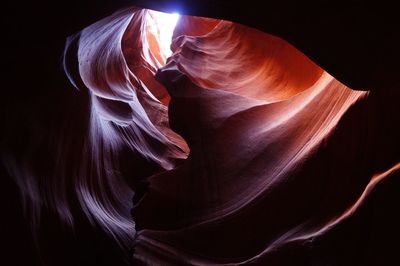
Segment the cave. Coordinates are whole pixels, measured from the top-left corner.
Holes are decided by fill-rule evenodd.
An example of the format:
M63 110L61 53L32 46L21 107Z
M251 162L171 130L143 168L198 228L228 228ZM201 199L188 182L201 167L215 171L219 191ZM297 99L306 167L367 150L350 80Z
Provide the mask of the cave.
M336 1L331 3L286 1L210 1L159 0L78 1L8 5L5 16L7 35L5 59L7 70L2 109L0 169L3 178L2 195L5 265L260 265L270 266L369 265L394 265L398 263L397 248L399 234L400 116L399 20L394 7L384 3L364 3L360 1Z

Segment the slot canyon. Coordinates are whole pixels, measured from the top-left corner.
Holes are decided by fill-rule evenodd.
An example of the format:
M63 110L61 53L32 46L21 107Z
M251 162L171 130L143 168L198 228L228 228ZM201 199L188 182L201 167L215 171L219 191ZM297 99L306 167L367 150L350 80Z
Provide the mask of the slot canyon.
M397 265L399 261L400 143L400 56L399 18L394 8L382 2L375 5L356 1L337 1L333 3L284 1L209 1L160 0L74 1L63 3L33 3L22 8L18 5L7 7L4 27L10 30L5 41L6 82L3 88L2 123L0 134L0 170L2 178L2 220L4 252L2 265L174 265L351 266Z

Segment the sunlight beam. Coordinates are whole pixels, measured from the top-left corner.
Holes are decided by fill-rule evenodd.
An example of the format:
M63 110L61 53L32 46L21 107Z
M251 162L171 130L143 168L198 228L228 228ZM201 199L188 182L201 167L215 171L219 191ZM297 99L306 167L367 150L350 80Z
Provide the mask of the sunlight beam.
M152 19L153 25L157 30L159 41L160 49L162 53L167 59L172 53L170 49L174 29L179 19L180 15L177 13L166 13L155 11L150 11Z

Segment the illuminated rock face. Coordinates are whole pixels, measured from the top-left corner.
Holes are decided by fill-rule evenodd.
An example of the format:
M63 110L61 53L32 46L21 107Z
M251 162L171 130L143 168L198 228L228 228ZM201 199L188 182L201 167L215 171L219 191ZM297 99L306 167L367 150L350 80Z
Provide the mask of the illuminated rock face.
M133 212L138 231L134 257L139 261L150 263L168 263L173 265L186 262L195 265L227 263L274 265L290 265L296 261L287 250L301 247L330 231L353 214L380 180L400 169L400 164L390 165L388 172L373 176L375 169L365 167L358 158L363 152L357 150L364 144L352 138L351 151L344 153L348 141L341 138L341 131L349 133L348 137L358 138L357 133L351 134L347 120L362 124L363 115L354 111L368 99L368 92L351 90L340 83L283 40L234 23L186 17L178 25L172 46L175 52L166 64L155 76L167 89L171 99L169 104L170 126L189 143L190 155L185 162L172 170L149 177L149 189L143 198L134 208Z
M81 157L72 159L77 166L73 191L86 215L119 240L135 242L134 260L142 265L213 265L217 264L296 265L324 265L333 260L332 256L321 251L318 247L330 247L331 238L344 228L354 229L350 223L359 216L362 205L368 203L369 197L382 182L398 174L400 167L398 115L392 110L398 110L394 100L400 95L389 91L390 99L383 102L381 95L347 88L285 41L274 36L231 22L195 17L182 16L178 22L171 45L173 54L168 58L160 43L159 32L153 26L155 14L143 9L131 8L119 12L84 29L76 40L77 64L67 67L80 75L68 74L75 86L88 92L88 118ZM61 217L69 219L68 204L63 204L61 196L49 191ZM65 52L69 56L76 57L70 45ZM126 202L134 194L133 207Z

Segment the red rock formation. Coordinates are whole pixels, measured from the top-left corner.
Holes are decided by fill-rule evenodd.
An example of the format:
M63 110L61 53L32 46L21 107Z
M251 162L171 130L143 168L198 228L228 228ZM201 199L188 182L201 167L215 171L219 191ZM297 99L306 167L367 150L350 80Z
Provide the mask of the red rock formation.
M359 115L352 115L352 110L368 99L368 92L353 91L340 83L283 40L237 24L221 21L213 28L198 18L190 23L199 22L199 26L191 25L197 32L178 30L173 43L174 53L167 65L160 69L156 77L166 86L171 97L169 106L170 124L189 144L191 152L189 158L180 166L172 170L150 177L148 192L134 208L134 217L139 230L137 235L135 259L149 264L156 263L176 265L184 262L192 265L215 264L237 264L286 265L283 259L273 264L271 257L277 253L283 255L287 247L293 245L301 246L331 230L354 213L376 184L388 175L400 169L400 163L392 165L388 171L379 175L377 179L373 178L374 169L368 169L363 174L354 172L357 166L352 164L360 154L354 151L344 156L339 150L349 144L347 140L337 140L335 129L342 125L346 113L355 124ZM332 178L340 185L335 190L328 186ZM204 25L208 26L203 35L198 34ZM322 171L325 167L329 172Z
M172 46L173 54L168 60L160 47L158 31L151 27L151 11L130 7L85 28L67 44L65 67L74 86L87 93L86 107L81 130L72 134L56 131L52 137L60 142L53 151L56 162L53 172L47 177L52 182L42 182L39 164L30 157L21 163L11 156L4 156L8 171L16 176L24 195L33 202L53 209L64 221L73 224L72 203L76 204L93 224L98 225L122 243L130 245L134 239L135 249L132 257L138 264L153 265L324 265L329 263L344 264L330 251L361 225L366 226L362 218L366 207L376 202L371 195L379 195L379 188L399 176L400 169L398 99L400 93L390 90L383 92L356 91L343 85L283 39L233 22L197 17L183 16L175 30ZM359 237L355 243L364 250L372 249ZM133 206L128 200L134 192ZM131 207L133 220L128 212Z

